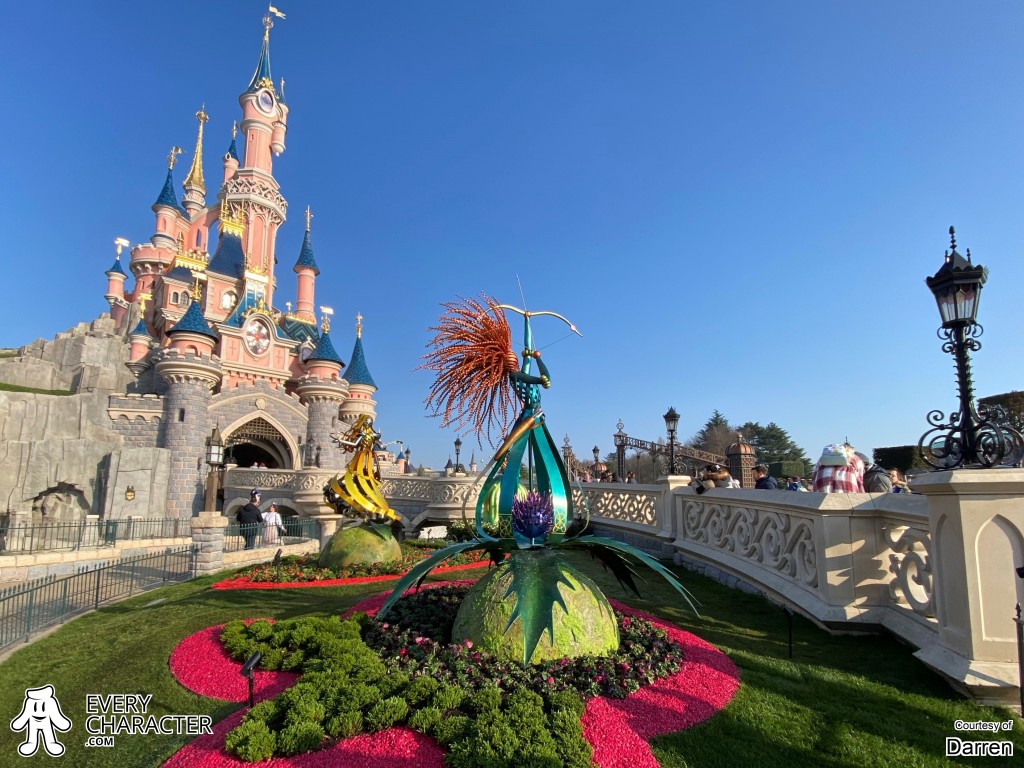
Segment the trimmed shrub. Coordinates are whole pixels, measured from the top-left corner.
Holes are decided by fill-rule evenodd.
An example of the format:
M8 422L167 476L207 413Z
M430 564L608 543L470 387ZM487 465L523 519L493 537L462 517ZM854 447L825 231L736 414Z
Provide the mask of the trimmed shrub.
M248 762L256 762L269 759L274 755L276 744L276 736L270 730L265 722L254 720L244 722L227 734L225 741L225 749L229 752Z
M403 698L407 701L409 705L415 707L426 701L436 692L440 685L438 681L431 677L418 677L410 682L403 691Z
M441 710L435 707L426 707L413 713L408 722L409 727L421 733L428 734L433 730L442 719L443 715Z
M431 704L435 708L443 712L459 708L465 699L465 693L460 687L453 685L440 685L435 692Z
M454 716L440 720L434 728L430 735L443 746L449 745L455 740L461 738L466 731L470 721L468 717L464 716Z
M263 722L272 730L277 730L281 724L281 720L277 714L276 699L259 702L245 714L245 721L250 721Z
M336 712L359 712L381 701L382 697L381 691L375 686L362 683L355 683L339 689L334 701Z
M502 702L502 690L496 686L491 685L482 688L468 698L467 705L470 711L479 714L499 709Z
M274 626L269 622L265 620L261 620L251 623L248 628L250 637L258 641L264 641L270 639L274 634Z
M375 684L379 690L382 697L392 696L409 685L410 681L409 675L403 672L393 672L393 673L385 675L379 680Z
M325 737L324 729L319 723L311 722L297 722L282 730L277 741L278 750L282 755L290 756L312 751L318 749Z
M368 730L373 731L383 730L390 727L403 720L408 715L409 705L402 699L394 696L382 700L373 705L364 717L364 722Z
M334 738L347 738L355 735L361 732L363 727L363 720L362 713L358 711L343 711L329 718L325 724L325 729L328 735Z

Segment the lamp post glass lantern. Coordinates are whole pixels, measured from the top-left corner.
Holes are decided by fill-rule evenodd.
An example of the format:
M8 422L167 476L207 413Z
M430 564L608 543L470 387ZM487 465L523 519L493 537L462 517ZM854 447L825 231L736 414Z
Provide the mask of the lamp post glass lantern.
M219 470L224 458L224 444L216 425L206 443L206 462L210 468L208 473L205 506L206 510L216 510L219 479Z
M460 455L462 444L461 439L457 437L454 442L455 454L455 464L453 474L460 473L458 472L462 471L460 464Z
M664 419L669 440L669 460L668 475L676 475L675 448L676 433L680 416L675 410L674 407L670 407L663 417Z
M951 249L945 253L943 264L934 275L926 278L926 283L934 296L942 321L936 335L943 341L942 350L953 355L956 365L959 400L958 411L950 413L948 419L943 411L933 410L926 416L931 428L921 436L918 447L923 460L935 469L950 469L967 465L986 467L1019 462L1024 448L1021 434L1008 425L1005 412L1000 406L984 406L977 408L975 404L969 352L980 350L983 327L976 320L981 291L988 277L988 269L972 263L969 248L964 258L956 249L955 230L950 226Z

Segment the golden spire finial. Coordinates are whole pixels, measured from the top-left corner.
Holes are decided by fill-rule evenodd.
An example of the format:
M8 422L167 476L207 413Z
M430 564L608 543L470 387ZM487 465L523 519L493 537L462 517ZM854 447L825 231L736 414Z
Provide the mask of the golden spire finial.
M129 247L130 243L127 239L122 237L115 238L116 254L116 260L120 261L121 254L123 248Z
M202 283L198 275L194 276L194 283L191 292L193 299L198 302L201 302L202 298Z
M333 309L328 306L320 306L321 316L321 330L323 334L329 332L330 326L330 316L333 315Z
M177 157L182 154L183 150L179 147L173 146L170 151L169 155L167 156L168 168L170 170L172 170L177 160Z
M279 97L281 101L284 101L285 96L284 92L285 82L285 78L281 76L280 81L280 88Z
M307 205L306 213L306 232L310 232L311 220L314 216L311 211L310 205Z
M232 130L232 140L236 139L237 135L237 121L233 121Z
M356 328L357 338L361 338L363 316L359 313L357 313L356 318Z
M200 110L195 114L199 124L196 146L192 163L190 170L183 183L184 188L194 187L200 190L205 195L205 185L203 176L202 159L202 148L204 124L208 121L208 117L205 111L205 103L203 103Z

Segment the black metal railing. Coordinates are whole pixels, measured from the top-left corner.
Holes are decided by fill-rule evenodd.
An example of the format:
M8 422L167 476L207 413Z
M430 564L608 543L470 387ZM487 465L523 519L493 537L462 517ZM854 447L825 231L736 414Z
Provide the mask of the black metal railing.
M45 577L0 590L0 650L18 642L28 642L33 634L61 623L72 617L165 584L185 581L193 577L195 566L194 548L190 546L158 553L125 558L67 577Z
M74 550L96 547L112 547L120 541L146 539L189 538L192 534L192 518L168 518L160 519L138 518L120 519L86 519L71 523L46 523L34 525L0 523L0 552L11 554L58 550Z
M259 523L248 525L230 522L225 531L224 540L224 552L233 552L245 549L255 549L263 547L276 547L287 544L296 544L316 538L316 522L310 518L285 517L282 524L285 529L283 533L267 523Z

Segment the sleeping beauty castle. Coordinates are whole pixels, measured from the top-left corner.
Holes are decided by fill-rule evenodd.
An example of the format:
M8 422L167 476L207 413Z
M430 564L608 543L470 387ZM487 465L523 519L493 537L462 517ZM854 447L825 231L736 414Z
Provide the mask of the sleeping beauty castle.
M109 353L93 387L71 385L78 396L102 395L102 409L81 406L93 423L75 433L23 436L28 446L15 459L27 467L0 478L10 511L30 505L35 516L70 520L89 513L112 518L130 515L188 517L203 510L207 444L215 427L225 446L227 464L279 473L317 467L336 471L345 461L332 437L363 413L375 417L374 384L361 343L362 316L356 315L354 347L345 364L330 335L331 308L317 305L316 280L319 271L310 236L312 212L305 209L305 236L298 254L280 254L275 243L289 207L273 174L273 159L284 154L289 112L284 79L275 84L270 75L270 44L273 8L263 19L263 39L255 71L239 97L242 120L221 134L226 148L215 169L204 163L204 142L211 143L205 109L199 110L195 149L177 190L180 148L171 148L165 180L153 208L157 220L151 241L132 246L118 239L116 261L106 273L106 295L111 313L80 332L83 350L97 346L96 336L117 351ZM24 348L6 368L25 377L49 359L68 360L74 332ZM46 423L74 422L63 403L47 405ZM20 399L0 410L0 428L12 424ZM405 456L384 470L402 471ZM89 366L83 366L76 382L87 380Z

